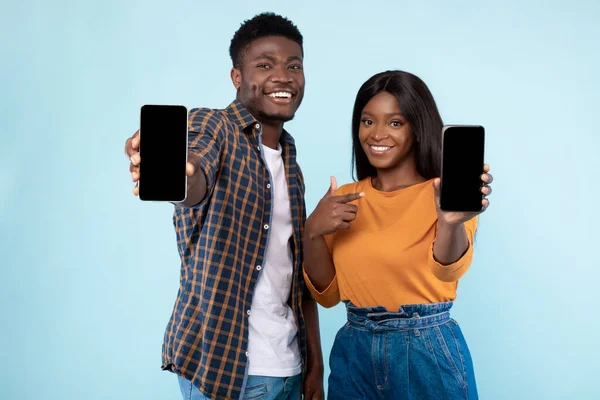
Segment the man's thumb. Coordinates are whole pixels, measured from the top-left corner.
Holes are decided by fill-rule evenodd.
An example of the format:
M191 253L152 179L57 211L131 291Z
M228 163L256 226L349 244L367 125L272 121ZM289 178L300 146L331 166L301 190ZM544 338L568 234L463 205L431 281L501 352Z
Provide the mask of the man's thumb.
M197 156L192 154L188 154L188 162L186 166L186 174L189 176L193 176L197 171L201 169L200 160L201 159Z

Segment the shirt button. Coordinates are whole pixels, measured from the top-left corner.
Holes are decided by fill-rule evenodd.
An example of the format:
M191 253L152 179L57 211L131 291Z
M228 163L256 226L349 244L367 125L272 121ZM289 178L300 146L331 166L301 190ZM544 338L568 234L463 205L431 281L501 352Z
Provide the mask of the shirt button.
M261 127L259 123L257 123L256 125L255 123L255 128L258 129L262 128Z
M268 230L269 229L269 225L267 224L265 224L264 227L265 230Z
M268 190L269 189L271 188L271 184L269 182L267 185Z
M255 268L259 271L263 268L261 267L263 266L259 265Z
M245 353L246 357L250 356L249 355L249 353L247 350Z
M251 310L247 310L247 314L250 315L251 314Z

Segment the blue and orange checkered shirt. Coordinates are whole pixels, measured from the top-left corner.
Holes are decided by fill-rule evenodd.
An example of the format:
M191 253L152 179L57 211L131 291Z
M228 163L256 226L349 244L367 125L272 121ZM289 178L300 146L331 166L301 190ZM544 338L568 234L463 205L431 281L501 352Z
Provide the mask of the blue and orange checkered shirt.
M172 315L167 326L163 345L162 368L176 373L193 382L207 397L223 399L239 399L245 382L248 340L248 319L255 285L265 258L271 220L272 204L270 175L261 151L261 125L239 101L235 100L224 110L200 108L190 110L189 123L189 151L200 156L207 183L207 195L201 203L193 207L176 207L173 218L181 264L180 286ZM293 138L284 130L281 138L293 226L292 248L294 272L289 304L295 314L304 369L306 365L306 334L301 306L303 296L309 296L302 275L302 238L306 213L304 199L305 188L302 173L296 161L296 151Z

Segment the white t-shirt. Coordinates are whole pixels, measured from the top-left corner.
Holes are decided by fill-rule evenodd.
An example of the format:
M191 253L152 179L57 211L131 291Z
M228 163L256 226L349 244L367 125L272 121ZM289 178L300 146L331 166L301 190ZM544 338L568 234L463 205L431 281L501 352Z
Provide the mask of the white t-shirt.
M276 150L262 145L265 160L272 176L271 189L273 191L272 214L265 259L254 292L249 319L249 336L248 351L249 367L248 374L275 377L289 377L301 373L301 357L298 344L297 331L293 310L287 304L291 289L293 269L293 262L290 241L293 229L287 184L281 146Z

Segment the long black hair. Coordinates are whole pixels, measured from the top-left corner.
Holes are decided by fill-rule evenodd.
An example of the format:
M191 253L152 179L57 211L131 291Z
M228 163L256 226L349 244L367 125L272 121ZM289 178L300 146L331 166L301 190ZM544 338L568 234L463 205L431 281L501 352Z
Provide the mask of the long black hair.
M387 92L395 97L401 110L411 127L414 138L414 147L417 172L426 179L431 179L440 176L441 168L441 138L443 123L432 94L424 82L419 77L407 72L395 70L378 73L373 76L360 87L355 101L352 119L352 138L353 150L352 163L358 180L376 176L376 169L370 163L362 147L359 137L359 130L362 112L367 103L376 95L381 92Z

